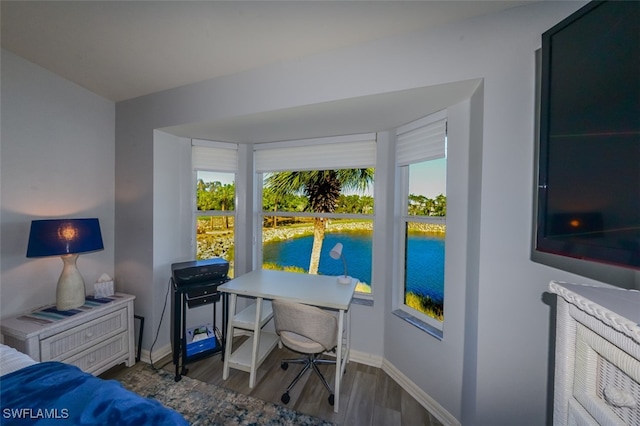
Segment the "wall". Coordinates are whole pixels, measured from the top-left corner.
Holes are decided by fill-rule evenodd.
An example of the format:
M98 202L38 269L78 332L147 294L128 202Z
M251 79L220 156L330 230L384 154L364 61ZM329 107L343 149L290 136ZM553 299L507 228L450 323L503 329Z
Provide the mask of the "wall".
M62 262L59 257L32 259L25 258L31 220L61 217L99 217L105 250L80 256L77 265L84 277L87 292L93 293L93 284L102 273L114 276L114 212L115 104L57 76L7 51L2 50L1 71L2 114L1 177L1 260L0 315L4 317L55 302L56 283L62 270Z
M115 121L115 178L113 158L113 104L3 51L2 56L2 215L1 316L51 302L61 265L58 259L27 260L24 256L30 219L43 215L81 214L101 217L106 251L83 256L78 263L89 284L102 272L112 273L114 259L117 288L137 294L136 310L151 316L147 329L155 331L166 271L155 263L156 233L168 219L154 213L161 160L169 147L154 144L154 129L187 123L482 77L482 96L469 100L469 140L482 140L482 151L469 147L469 169L481 177L469 189L469 198L481 196L467 211L470 227L464 281L464 297L453 310L465 312L463 337L446 338L440 344L389 314L391 301L381 295L373 309L358 308L354 313L354 348L386 359L465 425L548 424L550 310L545 293L549 279L588 283L592 281L530 261L534 142L534 51L540 47L539 34L584 4L580 2L545 2L441 28L432 32L418 32L217 79L116 104ZM462 377L448 373L463 364ZM447 352L457 354L453 364L448 366ZM385 323L385 337L397 337L382 341L380 324Z
M224 118L353 97L479 78L483 80L481 91L455 110L468 110L464 125L453 130L468 134L468 169L461 187L469 199L463 205L468 237L456 246L463 251L452 258L462 259L464 271L455 284L460 301L447 297L454 326L445 325L445 339L437 341L388 313L392 304L383 290L376 298L373 310L358 306L354 313L354 350L373 351L372 356L384 357L463 424L492 425L508 424L535 425L548 423L548 385L550 342L550 307L542 301L550 279L586 282L590 281L530 261L531 210L533 201L535 52L540 46L540 34L583 4L579 2L543 2L493 15L473 19L428 32L418 32L220 78L124 102L117 104L117 174L128 178L116 183L118 218L133 218L136 223L151 218L154 166L149 159L153 144L153 129L206 120ZM155 244L151 233L144 230L135 235L118 227L116 261L124 279L134 292L144 291L153 279L152 258L142 254ZM373 263L385 263L385 257L377 253ZM387 286L387 273L384 281L373 285ZM379 325L385 323L383 341ZM136 268L119 267L136 262Z
M470 136L482 140L483 150L470 153L470 168L480 175L482 197L479 211L466 211L479 221L467 242L468 255L464 298L456 309L466 312L464 337L457 336L448 349L449 339L439 343L388 314L391 307L387 297L376 298L375 310L359 307L354 314L354 348L387 359L464 424L544 424L548 419L549 306L541 301L549 279L587 282L582 278L530 262L529 257L532 192L534 80L533 52L539 47L539 34L583 3L545 3L469 21L434 32L412 34L214 80L117 104L114 166L114 105L3 50L2 57L2 290L2 316L50 302L61 265L58 259L27 260L24 256L30 219L43 215L68 215L99 216L103 230L105 251L80 257L79 266L90 284L102 272L112 273L115 258L117 288L138 294L136 309L151 316L147 330L156 330L168 259L180 253L164 253L159 261L154 251L167 243L157 236L169 218L155 212L162 195L157 185L172 148L163 143L155 144L154 129L213 118L223 118L300 105L475 78L484 78L483 96L469 104L470 121L481 120L481 126L470 126ZM446 368L446 351L465 356ZM398 336L383 342L378 325L385 322L385 335ZM447 373L463 362L463 377Z

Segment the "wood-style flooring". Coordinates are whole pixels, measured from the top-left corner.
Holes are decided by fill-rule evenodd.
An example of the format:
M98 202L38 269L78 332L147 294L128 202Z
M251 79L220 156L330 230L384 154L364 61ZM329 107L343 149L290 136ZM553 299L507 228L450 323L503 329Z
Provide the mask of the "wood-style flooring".
M333 408L328 402L328 393L315 373L309 371L303 376L290 393L290 400L286 407L341 425L356 426L441 426L440 422L381 369L353 362L347 364L341 387L339 413L334 413ZM266 401L282 405L280 398L286 388L303 366L299 364L290 364L287 370L280 369L280 359L297 358L301 356L285 348L276 348L259 368L257 373L256 386L252 389L248 387L249 373L232 369L227 380L222 379L223 363L219 354L187 365L187 376L208 383L223 387ZM332 388L335 369L335 365L322 365L320 369ZM154 362L154 366L163 368L168 371L175 372L175 368L169 356ZM104 373L100 377L118 380L118 375L126 373L126 367L117 367ZM240 337L234 348L245 337Z

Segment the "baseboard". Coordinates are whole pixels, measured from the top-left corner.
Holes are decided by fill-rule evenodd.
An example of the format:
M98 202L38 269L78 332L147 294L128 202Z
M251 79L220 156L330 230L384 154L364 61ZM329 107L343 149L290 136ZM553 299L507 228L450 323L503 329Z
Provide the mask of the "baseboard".
M405 375L386 359L383 359L381 368L405 390L442 423L445 425L456 426L461 426L461 423L446 410Z
M370 366L378 368L382 368L383 362L383 358L379 356L374 355L364 352L356 351L350 348L349 355L349 361L351 361Z
M158 349L154 349L152 354L153 358L154 366L163 358L172 353L172 349L171 344L168 344L163 347ZM151 354L149 350L143 349L141 351L141 361L151 365Z

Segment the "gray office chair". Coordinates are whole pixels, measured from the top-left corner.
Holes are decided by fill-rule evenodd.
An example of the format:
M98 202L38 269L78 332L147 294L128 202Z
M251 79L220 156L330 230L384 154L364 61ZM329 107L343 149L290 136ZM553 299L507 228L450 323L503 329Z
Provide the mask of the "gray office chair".
M286 371L289 363L299 363L305 365L287 388L280 400L286 405L290 399L289 392L308 369L312 368L320 378L323 384L330 394L328 399L329 405L334 405L334 395L333 391L318 368L317 364L335 364L335 360L320 359L319 355L336 347L338 330L336 316L319 308L302 304L273 300L272 305L275 328L283 344L291 350L308 355L299 359L285 359L281 361L281 368Z

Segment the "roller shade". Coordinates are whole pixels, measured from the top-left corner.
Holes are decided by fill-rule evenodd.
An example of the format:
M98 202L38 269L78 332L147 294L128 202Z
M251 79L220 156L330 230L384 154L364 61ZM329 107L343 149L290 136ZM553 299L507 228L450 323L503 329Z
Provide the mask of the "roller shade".
M356 135L282 142L257 144L255 148L255 162L256 172L262 173L267 172L283 171L318 170L375 167L376 147L375 134L366 134L364 135Z
M439 118L445 114L438 114L436 115L427 117L408 124L397 129L397 163L402 166L414 163L446 157L446 117Z
M192 140L192 166L194 170L201 170L225 172L236 172L237 168L237 145L228 143L197 140Z

